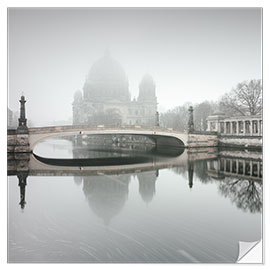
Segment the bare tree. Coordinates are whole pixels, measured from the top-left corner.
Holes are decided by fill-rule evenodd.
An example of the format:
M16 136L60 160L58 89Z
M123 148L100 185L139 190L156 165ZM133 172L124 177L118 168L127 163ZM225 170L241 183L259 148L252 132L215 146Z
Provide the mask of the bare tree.
M256 182L251 180L237 179L226 178L219 183L219 189L222 195L229 198L239 208L245 211L249 211L252 213L261 212L262 208L262 182Z
M249 81L244 81L240 83L233 89L222 97L220 103L220 109L229 115L254 115L262 113L262 85L261 80L254 79Z
M206 120L208 116L214 113L214 111L216 111L218 106L217 103L210 101L204 101L194 106L194 120L195 130L200 130L205 131L207 128L207 120Z
M176 107L173 109L168 111L161 114L160 117L161 126L164 127L168 128L172 128L176 130L183 130L187 129L188 115L188 107L192 104L190 103L185 103L184 105Z
M184 105L176 107L173 109L163 113L160 115L161 126L169 128L172 128L176 130L183 130L187 129L188 117L188 109L191 104L192 103L188 102L184 104ZM207 120L206 122L207 117L213 113L217 108L218 107L217 103L208 101L205 101L200 103L193 106L194 108L194 120L195 130L206 130L207 124Z

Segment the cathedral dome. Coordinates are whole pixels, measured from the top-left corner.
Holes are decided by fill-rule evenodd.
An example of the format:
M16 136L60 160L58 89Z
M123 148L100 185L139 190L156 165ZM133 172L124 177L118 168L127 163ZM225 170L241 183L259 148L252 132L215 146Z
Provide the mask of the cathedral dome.
M128 81L124 70L118 61L117 61L110 56L109 52L106 52L103 57L94 63L90 70L85 83L84 88L84 97L93 101L97 101L99 102L113 100L130 101L130 94L128 88Z
M76 103L80 103L82 100L82 94L80 90L77 90L74 95L74 102Z
M147 74L145 74L142 79L140 84L139 85L139 92L138 101L143 102L156 102L156 98L155 89L156 87L153 79L151 75Z

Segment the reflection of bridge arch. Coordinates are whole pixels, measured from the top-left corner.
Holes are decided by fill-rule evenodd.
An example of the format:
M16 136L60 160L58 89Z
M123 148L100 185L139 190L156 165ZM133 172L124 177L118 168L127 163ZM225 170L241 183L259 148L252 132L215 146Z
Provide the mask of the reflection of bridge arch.
M60 126L56 127L29 128L29 138L30 150L33 151L34 147L40 142L48 138L54 137L69 136L79 135L83 134L88 135L135 135L145 136L149 138L154 141L157 146L163 146L186 147L188 144L188 134L184 133L160 130L159 129L153 130L154 129L132 128L90 128L86 126Z
M187 151L185 150L180 156L164 158L165 157L157 157L144 163L129 164L112 166L93 166L87 167L73 166L60 166L47 164L39 160L32 154L29 155L29 161L27 167L29 171L29 175L38 175L42 176L51 175L66 175L79 176L96 175L100 173L109 174L113 174L132 173L140 171L145 171L158 170L164 168L176 166L186 166L188 161Z

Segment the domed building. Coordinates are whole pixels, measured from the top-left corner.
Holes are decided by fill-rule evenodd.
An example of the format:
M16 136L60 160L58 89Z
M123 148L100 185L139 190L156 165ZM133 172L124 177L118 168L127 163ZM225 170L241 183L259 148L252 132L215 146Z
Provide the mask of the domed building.
M139 86L139 94L138 99L131 100L128 80L124 70L119 62L112 58L107 50L102 58L95 62L91 68L88 74L82 90L84 91L82 93L79 89L74 95L73 108L73 124L106 125L139 125L154 126L156 121L157 101L155 91L156 87L152 77L148 74L144 76Z

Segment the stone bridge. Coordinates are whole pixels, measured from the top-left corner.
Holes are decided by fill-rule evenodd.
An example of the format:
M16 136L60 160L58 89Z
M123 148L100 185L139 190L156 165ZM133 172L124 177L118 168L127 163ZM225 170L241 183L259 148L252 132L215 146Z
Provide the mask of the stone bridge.
M104 127L106 126L89 127L89 125L54 126L30 128L27 127L27 120L25 116L25 105L26 101L24 96L21 96L20 103L21 103L20 110L19 126L16 129L8 130L8 143L7 152L10 153L16 152L17 153L32 153L36 145L40 142L51 137L71 136L94 135L127 135L134 136L138 135L150 138L155 144L157 149L159 146L165 147L180 147L184 148L201 147L209 147L218 146L218 138L216 132L208 132L198 133L194 132L193 113L193 109L190 105L189 112L188 132L182 132L169 129L160 128L157 121L155 128L150 128L137 126Z
M157 147L162 146L183 147L187 148L198 147L204 147L217 146L218 142L217 134L212 133L191 133L159 128L130 127L119 127L115 128L103 127L91 127L84 125L78 126L52 126L46 127L28 128L28 133L21 134L15 131L8 133L8 152L33 152L35 146L40 142L48 138L54 137L69 136L96 135L124 135L137 136L135 135L145 136L151 139L155 143Z
M90 127L86 125L81 125L79 126L59 126L36 128L29 128L29 147L32 152L35 146L35 145L44 140L51 137L71 136L94 135L127 135L134 136L138 135L148 137L158 146L164 145L167 146L186 147L188 142L188 137L187 133L170 132L170 131L158 129L153 129L137 127L119 127L115 128L101 127Z

